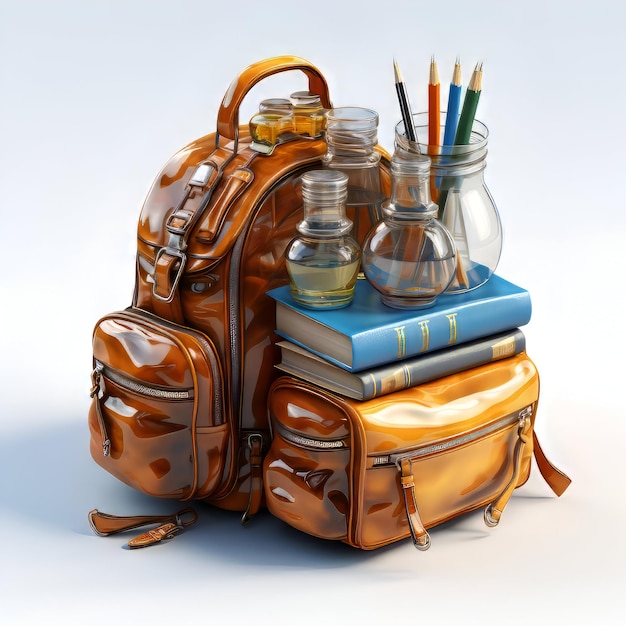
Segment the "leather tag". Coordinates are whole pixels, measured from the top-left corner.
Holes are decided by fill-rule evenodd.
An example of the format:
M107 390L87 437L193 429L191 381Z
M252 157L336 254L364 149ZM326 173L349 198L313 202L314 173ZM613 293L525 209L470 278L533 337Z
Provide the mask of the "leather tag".
M147 547L160 542L165 539L170 539L181 529L174 522L169 522L140 535L127 542L130 549Z

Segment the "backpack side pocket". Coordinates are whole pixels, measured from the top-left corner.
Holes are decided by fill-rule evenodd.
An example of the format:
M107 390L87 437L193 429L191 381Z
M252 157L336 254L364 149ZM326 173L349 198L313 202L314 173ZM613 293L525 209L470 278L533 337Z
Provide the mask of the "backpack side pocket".
M217 354L211 340L201 333L166 321L138 309L128 309L104 317L96 325L93 336L92 401L89 414L91 439L90 450L95 461L114 476L131 487L153 496L183 500L208 497L221 485L231 435L223 404L223 374Z

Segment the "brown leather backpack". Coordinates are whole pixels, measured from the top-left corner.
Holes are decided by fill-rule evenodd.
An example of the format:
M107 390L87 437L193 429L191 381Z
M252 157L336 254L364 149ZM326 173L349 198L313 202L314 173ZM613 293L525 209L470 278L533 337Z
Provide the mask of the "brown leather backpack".
M92 402L89 419L92 457L105 469L124 482L148 494L182 500L201 499L225 509L244 511L244 520L263 504L262 459L269 444L267 393L276 375L277 350L274 342L275 306L265 292L288 282L283 255L301 217L300 177L304 172L321 167L326 148L324 137L290 136L267 154L253 150L247 125L239 125L239 108L246 94L258 81L282 71L299 70L308 77L310 92L320 95L323 107L331 106L326 80L317 69L304 59L288 56L261 61L245 69L230 85L219 108L216 131L186 146L167 162L150 190L139 217L136 287L131 308L104 317L95 327L93 341L94 360ZM390 187L389 157L381 148L381 180L386 193Z

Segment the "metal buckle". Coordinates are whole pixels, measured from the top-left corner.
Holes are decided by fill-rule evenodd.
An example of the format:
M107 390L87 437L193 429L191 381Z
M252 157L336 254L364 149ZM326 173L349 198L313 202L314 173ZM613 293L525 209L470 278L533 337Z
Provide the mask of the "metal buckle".
M173 245L172 242L172 235L184 235L188 227L193 214L189 211L183 209L179 209L170 214L167 220L165 226L170 235L170 243L167 245L180 249L184 249L185 246L178 243ZM173 220L179 220L184 222L184 226L177 226L173 225Z
M262 448L263 442L263 436L259 433L250 433L252 434L248 435L247 440L248 448L251 449L255 441L258 441Z
M207 185L216 170L214 166L208 163L202 163L197 166L195 171L187 183L191 186L203 187Z

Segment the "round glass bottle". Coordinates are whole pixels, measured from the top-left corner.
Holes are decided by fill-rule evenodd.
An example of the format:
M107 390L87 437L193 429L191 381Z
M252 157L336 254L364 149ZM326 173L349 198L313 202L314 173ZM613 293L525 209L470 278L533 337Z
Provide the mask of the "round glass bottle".
M439 206L439 219L451 233L456 243L458 268L454 279L447 291L451 293L463 293L484 284L494 272L498 264L502 248L502 229L498 210L484 180L488 141L488 128L478 120L474 120L469 145L440 146L438 153L431 155L431 175L438 194L436 199ZM412 153L428 153L428 117L426 113L414 114L415 129L418 142L407 140L403 121L396 126L395 137L395 149ZM446 113L441 112L442 137L444 132Z
M280 98L272 98L261 101L258 113L252 116L249 123L250 134L254 142L269 146L274 146L277 142L280 134L294 130L294 120L293 116L292 105L289 100Z
M382 190L380 171L381 154L375 150L378 138L378 128L379 116L374 110L357 107L341 107L328 110L326 116L326 131L327 151L323 159L324 166L328 169L342 171L348 175L348 195L346 203L346 214L354 224L353 233L361 245L371 227L382 218L381 207L385 197Z
M347 194L347 177L344 173L325 170L313 170L302 175L302 192L304 219L296 226L300 235L289 244L286 253L286 265L290 281L291 296L299 305L309 308L337 309L351 304L360 263L360 247L350 233L352 224L345 214L345 202Z
M455 276L456 264L456 251L454 242L448 230L436 219L438 207L430 198L430 159L424 156L396 150L391 162L392 186L391 198L383 208L384 219L370 231L363 245L362 264L366 277L381 294L382 301L388 306L399 309L416 309L432 306L436 300L448 287Z

